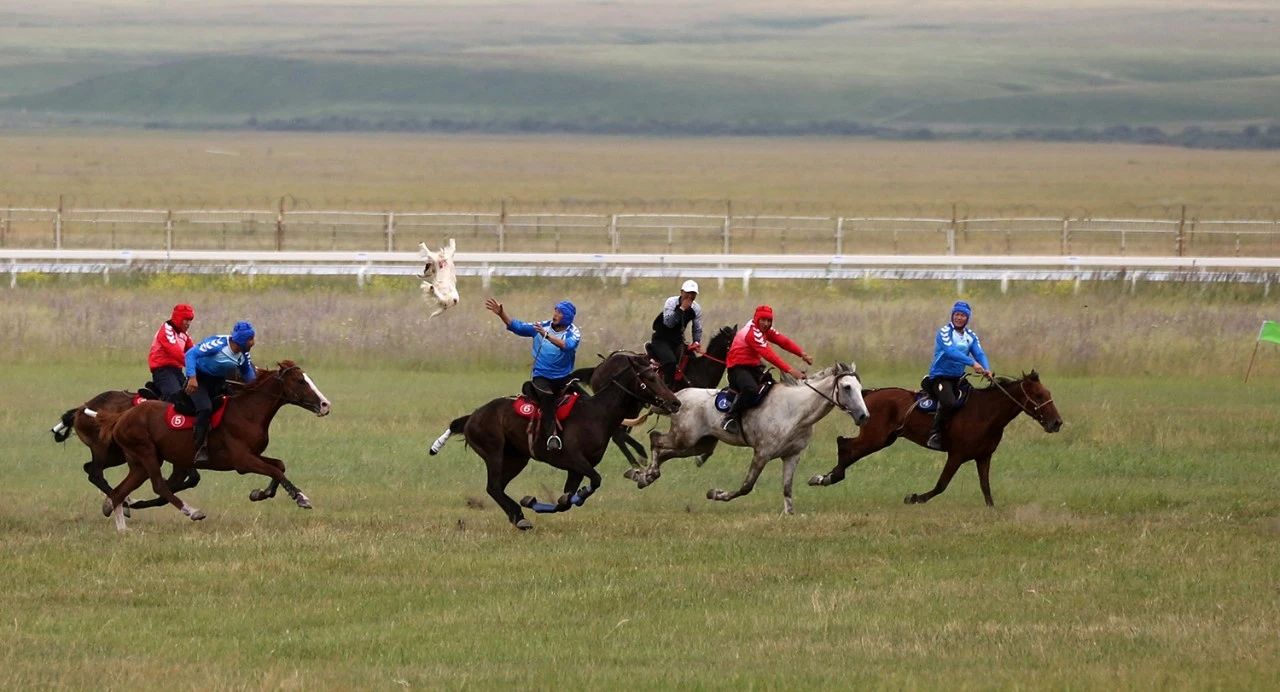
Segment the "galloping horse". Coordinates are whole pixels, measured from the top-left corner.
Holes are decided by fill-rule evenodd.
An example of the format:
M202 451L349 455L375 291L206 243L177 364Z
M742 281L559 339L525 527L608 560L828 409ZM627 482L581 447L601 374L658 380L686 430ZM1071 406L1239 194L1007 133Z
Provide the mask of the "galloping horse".
M686 388L716 388L726 371L726 358L736 331L736 325L721 327L708 343L702 354L690 354L686 350L680 358L682 366L675 382L667 384L671 390L677 392ZM631 467L641 467L638 458L647 455L644 446L629 434L631 429L645 420L649 414L637 418L643 407L638 403L628 412L623 424L618 427L611 436L612 441L624 455ZM582 380L589 380L592 390L596 391L608 383L607 378L596 376L596 367L575 369L572 377ZM632 449L639 455L633 456Z
M959 466L969 460L975 460L981 489L988 506L994 506L989 479L991 458L1001 440L1005 427L1021 413L1026 413L1048 433L1059 432L1063 423L1049 390L1042 384L1038 373L1034 370L1018 379L996 378L990 387L972 390L965 405L952 416L944 438L948 459L934 488L923 494L911 493L904 498L906 504L924 503L944 492ZM815 475L808 481L811 486L824 486L836 484L845 478L847 468L860 459L893 444L901 436L923 447L930 433L933 416L916 407L916 392L899 388L883 388L868 392L865 398L872 415L872 424L863 427L856 438L837 437L838 462L829 473Z
M636 402L675 412L681 404L662 381L659 371L646 355L616 351L595 369L605 380L592 397L580 398L564 422L563 450L548 452L541 441L531 442L527 421L516 414L512 397L493 399L468 415L453 420L446 431L431 445L430 453L435 455L451 435L462 431L466 442L485 462L487 469L487 492L496 501L515 527L522 530L532 529L533 524L523 516L521 505L539 512L564 511L581 504L601 486L602 480L595 468L607 449L609 437ZM531 457L567 472L563 494L554 506L538 503L534 497L525 497L519 504L506 494L505 488L526 466ZM584 478L590 483L587 487L579 487Z
M89 482L107 496L111 494L112 488L105 478L105 469L125 464L125 458L119 447L108 440L102 439L97 419L98 413L120 413L134 406L136 394L122 390L110 390L98 394L82 405L68 410L61 416L60 422L51 429L55 442L63 442L73 433L90 449L91 459L82 466ZM174 493L196 487L201 479L194 469L186 470L175 467L167 481L168 488ZM165 500L159 497L144 501L126 501L124 514L129 515L129 509L153 507L165 504Z
M310 509L310 501L284 474L285 467L281 460L261 455L269 442L268 429L276 413L286 404L293 404L324 417L330 412L331 404L302 369L291 361L282 361L276 371L260 369L254 382L245 386L228 400L221 426L211 430L208 439L210 461L199 466L211 470L234 470L242 474L257 473L272 478L268 489L251 491L249 500L258 501L273 497L281 484L300 507ZM122 505L126 496L150 477L155 492L193 520L204 519L204 512L185 503L170 491L160 475L161 463L166 460L183 469L191 468L195 450L193 433L188 430L171 430L166 419L167 403L151 400L118 414L99 414L100 435L120 446L129 466L128 474L103 503L103 515L114 516L117 528L124 529Z
M752 447L754 453L752 463L740 489L732 492L716 489L708 490L707 499L726 501L750 493L766 463L774 458L783 458L784 513L793 514L792 482L801 452L808 446L815 424L836 407L849 414L858 426L864 425L870 415L862 396L862 386L854 365L838 363L794 384L775 385L759 406L749 410L742 416L740 433L731 433L721 429L723 414L715 405L717 391L713 389L687 389L677 393L682 405L679 412L672 415L671 430L664 434L657 431L650 432L651 466L641 470L629 470L624 474L642 489L659 479L661 464L668 459L700 455L703 461L711 455L719 440L734 446Z

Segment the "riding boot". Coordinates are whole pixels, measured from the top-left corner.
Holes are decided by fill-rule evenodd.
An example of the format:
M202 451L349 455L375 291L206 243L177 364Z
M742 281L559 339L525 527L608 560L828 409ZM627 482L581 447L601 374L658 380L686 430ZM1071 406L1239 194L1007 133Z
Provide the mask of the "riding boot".
M208 463L209 459L207 447L207 438L209 427L209 422L205 414L201 414L194 425L194 439L196 451L192 464Z
M926 447L935 450L943 451L942 434L942 430L946 422L946 418L943 411L941 410L935 413L934 420L929 437L926 442Z
M148 382L147 384L137 390L138 395L147 400L159 400L163 397L160 395L153 382Z
M731 434L740 434L740 401L743 394L738 394L731 405L729 411L726 412L721 426L723 430Z
M677 362L661 363L661 370L664 383L668 385L669 387L674 385L675 383L676 372L678 368Z
M562 440L556 433L556 395L539 391L539 395L542 413L542 432L546 440L546 448L553 451L562 449Z

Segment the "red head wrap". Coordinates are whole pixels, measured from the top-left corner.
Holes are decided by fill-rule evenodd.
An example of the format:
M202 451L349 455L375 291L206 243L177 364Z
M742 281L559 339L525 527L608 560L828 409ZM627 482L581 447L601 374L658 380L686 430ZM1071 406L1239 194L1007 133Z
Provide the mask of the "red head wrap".
M756 307L753 317L753 321L758 322L763 319L773 319L774 315L773 310L769 305L761 305Z
M194 319L195 314L192 306L188 304L179 304L174 306L171 317L171 322L178 323L184 319Z

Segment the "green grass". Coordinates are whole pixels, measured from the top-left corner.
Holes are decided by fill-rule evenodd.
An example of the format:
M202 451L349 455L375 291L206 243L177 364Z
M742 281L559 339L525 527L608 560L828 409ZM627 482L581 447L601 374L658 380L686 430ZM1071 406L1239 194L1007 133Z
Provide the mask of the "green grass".
M479 308L478 287L463 285L464 303L428 324L410 291L379 283L364 292L311 281L269 287L150 285L100 287L65 279L8 291L1 307L0 378L0 688L79 687L111 685L219 688L299 686L322 689L479 686L693 688L1270 688L1279 683L1280 483L1274 471L1280 357L1264 348L1249 385L1239 381L1259 316L1275 312L1271 299L1237 289L1055 292L1051 286L1003 297L990 287L969 285L983 339L999 371L1038 364L1067 425L1054 436L1022 417L1012 422L993 464L994 511L984 506L972 466L963 467L946 493L924 506L903 506L902 496L933 487L942 459L903 442L855 465L840 486L795 489L797 516L781 517L780 464L768 466L754 493L724 505L704 500L706 489L737 487L749 461L743 450L722 449L703 467L672 460L657 484L641 492L621 477L625 461L612 450L601 464L606 485L586 506L561 515L533 515L534 531L517 533L485 493L482 462L455 439L435 458L424 451L451 418L518 387L528 349ZM103 389L137 385L145 374L137 365L155 322L178 295L195 303L200 335L245 314L259 325L258 360L298 357L335 407L324 420L292 407L276 417L270 449L317 507L303 512L283 497L257 505L246 498L261 480L213 472L184 497L210 515L194 524L169 507L138 512L123 536L99 512L100 497L83 479L84 447L52 444L48 430L61 412ZM716 325L766 299L782 312L779 327L824 359L853 356L869 386L915 384L937 306L951 298L937 287L899 283L796 292L794 286L753 285L754 297L705 286L709 321ZM625 292L578 283L499 282L494 289L514 315L533 315L554 296L573 294L589 341L582 354L638 343L665 286L634 283ZM834 437L855 432L847 417L823 420L797 474L802 480L835 464ZM564 475L536 462L509 487L512 495L558 496ZM853 330L836 326L856 314Z
M702 499L707 487L733 487L746 469L743 452L722 450L703 468L673 460L660 483L640 493L621 477L621 456L605 457L605 490L567 515L535 516L536 530L518 534L484 494L482 463L456 440L437 458L423 451L449 418L517 385L519 373L310 368L336 408L326 420L290 408L277 418L272 447L318 508L306 513L282 499L251 505L245 495L259 480L212 472L186 497L211 515L196 525L168 507L136 514L126 535L117 535L79 469L83 447L51 445L46 428L66 405L135 376L132 369L53 362L41 368L6 369L0 398L1 548L6 556L0 598L6 621L0 641L4 687L91 686L112 665L114 685L221 687L429 687L541 685L664 687L1192 687L1261 688L1276 684L1280 505L1271 452L1279 441L1269 413L1280 401L1272 388L1216 379L1198 383L1197 406L1185 405L1186 383L1169 380L1047 377L1068 426L1052 437L1024 419L1013 423L994 464L995 511L984 508L973 472L964 468L947 493L925 506L902 506L902 495L931 487L941 459L915 447L895 447L856 465L842 486L797 489L798 516L780 517L778 465L767 469L755 493L726 505ZM802 476L830 468L836 434L851 434L848 419L824 420L801 465ZM563 475L537 463L512 484L512 494L554 495Z

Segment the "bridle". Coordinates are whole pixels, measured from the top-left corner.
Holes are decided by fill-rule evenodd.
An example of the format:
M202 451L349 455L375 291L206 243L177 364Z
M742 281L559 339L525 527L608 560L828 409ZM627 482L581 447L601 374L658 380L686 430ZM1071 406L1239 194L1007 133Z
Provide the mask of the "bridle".
M833 379L831 396L827 395L815 387L806 379L802 381L806 386L835 407L853 416L853 411L848 407L839 402L838 397L838 388L839 382L842 377L852 376L860 382L860 378L856 371L837 374Z
M273 393L269 394L277 401L282 401L288 404L298 405L305 409L314 413L319 413L320 406L313 407L305 405L299 400L285 396L283 393ZM271 378L278 380L283 384L285 375L293 370L302 370L297 364L283 367L272 373Z
M1026 389L1026 379L1019 380L1019 386L1022 394L1027 402L1035 404L1029 408L1006 390L998 381L993 378L986 378L1000 391L1032 419L1043 425L1046 424L1040 412L1043 407L1053 403L1052 397L1042 402L1035 402Z
M655 396L649 397L645 397L631 390L619 380L620 372L618 375L614 375L600 390L595 393L599 394L610 386L615 386L627 394L647 405L666 410L668 404ZM639 372L637 366L632 362L629 359L627 365L633 375L639 376ZM649 366L648 369L657 370L656 366ZM641 382L642 387L648 388ZM640 354L633 354L639 357Z

